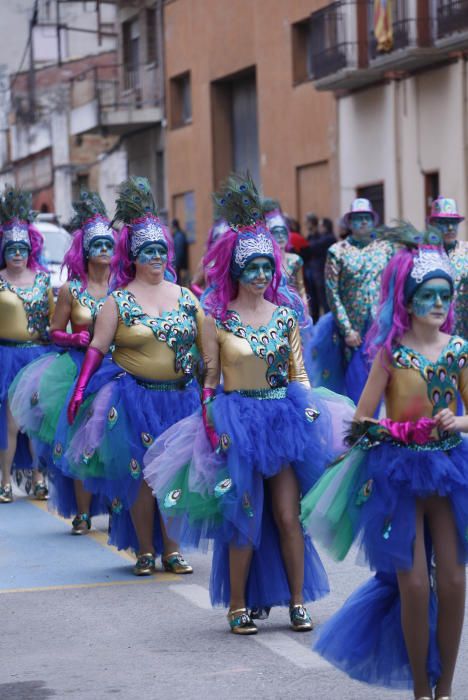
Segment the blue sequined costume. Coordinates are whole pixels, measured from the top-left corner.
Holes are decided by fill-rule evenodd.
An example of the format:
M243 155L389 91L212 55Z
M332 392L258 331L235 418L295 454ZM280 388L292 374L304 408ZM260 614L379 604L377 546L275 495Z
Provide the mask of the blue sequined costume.
M212 604L229 605L230 594L228 552L230 545L253 545L254 552L246 589L246 604L253 607L289 604L291 596L280 547L278 531L272 515L268 481L288 465L292 466L303 494L316 481L330 458L341 450L341 429L353 410L351 403L324 390L311 390L303 364L297 315L285 306L275 308L269 323L258 328L243 324L236 311L228 311L225 320L216 320L220 367L224 383L210 407L213 422L220 439L220 454L214 453L207 439L200 413L195 414L162 435L145 457L145 478L156 494L174 536L183 536L198 546L206 539L214 539L214 552L210 587ZM327 576L310 539L305 536L305 555L304 600L316 600L328 592Z
M0 277L0 444L1 451L8 447L7 422L8 391L18 372L30 362L49 350L48 339L48 329L54 306L52 290L50 286L50 276L46 273L41 271L36 274L32 287L17 287ZM22 469L31 468L32 462L26 437L20 433L12 469Z
M363 353L363 344L357 349L350 348L344 341L345 335L353 330L358 332L363 340L369 328L378 306L380 291L380 277L393 252L390 244L380 241L362 242L350 237L331 246L328 251L325 270L327 299L331 310L316 323L312 347L311 379L314 386L324 386L339 393L346 394L357 403L367 378L369 367Z
M320 630L315 650L352 677L366 682L395 687L412 687L412 678L400 622L400 602L395 577L396 571L412 569L416 519L416 500L436 494L449 500L457 528L459 561L468 563L468 440L458 434L440 434L431 419L441 410L448 407L455 412L457 389L468 408L468 342L457 336L452 336L436 362L432 362L420 353L402 344L395 348L385 396L387 417L407 427L407 416L412 414L416 420L429 422L427 437L400 441L384 425L372 424L354 447L336 464L330 468L302 502L303 521L319 541L338 559L344 559L353 541L357 542L370 567L378 572L377 576L355 592L344 605ZM428 657L428 671L434 683L440 674L440 665L434 636L437 602L433 591L431 605L431 645Z
M200 404L199 392L194 377L199 355L196 345L199 339L203 314L197 300L188 290L181 288L177 308L158 317L152 317L145 313L132 293L125 289L119 289L111 293L118 311L118 324L110 359L106 359L88 384L84 402L72 427L66 457L69 475L82 480L86 489L107 499L112 505L112 518L110 541L120 549L132 548L138 550L137 538L129 512L138 494L142 480L143 457L147 449L160 434L176 422L195 411ZM154 521L154 544L156 552L162 553L162 537L159 517Z

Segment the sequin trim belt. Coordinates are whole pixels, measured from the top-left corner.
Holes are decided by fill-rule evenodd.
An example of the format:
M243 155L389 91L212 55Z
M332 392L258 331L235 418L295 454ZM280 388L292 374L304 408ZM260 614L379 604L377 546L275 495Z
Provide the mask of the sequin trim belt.
M136 377L137 384L151 390L156 391L178 391L186 389L192 381L192 378L187 380L159 381L153 381L137 378Z
M228 393L236 393L243 397L252 398L260 400L267 400L282 399L286 398L287 394L287 387L276 387L278 388L264 389L240 390L233 392L225 392Z
M426 443L421 445L413 443L406 443L395 440L386 439L379 441L370 440L366 437L359 445L364 449L370 449L380 444L390 444L396 447L409 449L410 450L419 452L432 451L448 451L458 446L462 443L462 437L458 434L454 434L440 440L431 440Z
M43 346L45 345L44 343L32 341L15 341L4 339L0 339L0 346L12 347L19 348L27 348Z

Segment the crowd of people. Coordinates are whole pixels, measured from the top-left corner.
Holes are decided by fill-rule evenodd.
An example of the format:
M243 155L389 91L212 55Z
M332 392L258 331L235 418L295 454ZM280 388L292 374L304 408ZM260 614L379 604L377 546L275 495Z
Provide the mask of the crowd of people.
M380 229L370 201L357 197L341 220L343 235L336 240L331 220L307 216L307 237L285 215L278 200L261 198L251 177L232 174L214 196L214 214L203 257L188 289L179 280L188 268L187 241L177 219L172 222L172 234L162 222L147 179L133 176L119 186L112 221L98 193L83 191L74 206L73 237L64 264L68 278L55 301L42 257L42 237L34 227L30 194L8 186L0 197L0 504L13 503L12 472L33 498L46 499L62 517L72 517L72 535L86 536L97 513L109 513L109 543L136 552L135 576L153 575L159 555L165 570L185 576L193 571L181 550L213 548L210 590L213 605L225 605L232 634L255 635L272 606L288 606L290 628L297 633L314 629L307 604L329 593L329 582L314 540L340 561L355 544L374 573L314 635L314 650L355 679L383 686L412 688L418 700L449 700L464 617L465 567L468 557L468 366L468 244L457 237L462 217L453 198L437 197L424 231L406 223Z

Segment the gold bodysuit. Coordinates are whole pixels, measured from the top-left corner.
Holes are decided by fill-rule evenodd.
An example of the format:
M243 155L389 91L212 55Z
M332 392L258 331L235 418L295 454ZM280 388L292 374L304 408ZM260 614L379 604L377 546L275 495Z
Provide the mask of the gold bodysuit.
M107 297L97 299L90 294L86 288L83 289L81 281L74 279L69 282L69 290L72 296L71 307L70 320L73 332L78 332L82 330L92 330L94 325L97 314L101 309Z
M50 276L42 271L37 273L32 287L16 287L0 277L0 339L18 343L34 343L47 341L47 335L54 308L53 292L50 286Z
M216 324L220 353L220 363L225 392L236 391L268 390L286 387L292 381L300 382L309 387L309 382L303 363L300 334L295 313L286 307L276 307L269 323L256 329L248 325L243 325L239 315L234 311L228 311L225 321L216 320Z
M177 309L164 313L159 317L152 317L145 314L132 293L125 289L117 290L112 293L118 308L118 325L114 340L115 348L112 353L113 360L123 369L133 375L149 381L177 381L189 377L193 374L197 353L200 349L202 324L204 315L198 301L188 289L181 288Z

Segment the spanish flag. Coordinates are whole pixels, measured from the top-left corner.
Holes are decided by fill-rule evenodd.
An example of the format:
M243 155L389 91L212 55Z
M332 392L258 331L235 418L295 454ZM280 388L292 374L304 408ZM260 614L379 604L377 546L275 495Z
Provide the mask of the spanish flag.
M392 0L374 0L374 33L377 43L377 52L388 52L392 50L393 46L393 35L392 12Z

